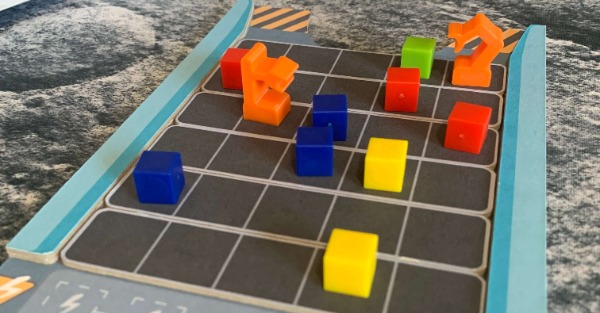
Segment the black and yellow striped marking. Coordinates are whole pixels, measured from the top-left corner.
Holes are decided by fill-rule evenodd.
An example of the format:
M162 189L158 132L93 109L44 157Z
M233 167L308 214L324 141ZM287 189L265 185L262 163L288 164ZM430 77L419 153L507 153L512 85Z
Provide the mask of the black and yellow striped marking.
M291 32L307 32L310 14L310 11L306 10L297 10L289 8L280 9L269 6L261 6L259 7L255 7L250 25L252 27L267 29L273 29Z
M523 31L518 29L509 29L503 32L504 48L499 52L504 53L511 53L514 49L519 40L523 34ZM481 39L475 38L465 44L464 48L474 50L481 44ZM451 48L455 48L455 43L452 43L447 47Z

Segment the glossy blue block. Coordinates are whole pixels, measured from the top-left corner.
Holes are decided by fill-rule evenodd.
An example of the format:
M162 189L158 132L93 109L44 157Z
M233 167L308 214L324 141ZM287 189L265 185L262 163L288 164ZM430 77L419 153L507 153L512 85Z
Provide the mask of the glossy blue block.
M170 204L176 204L185 184L182 162L180 153L176 152L150 151L144 151L141 156L133 172L133 176L139 201L143 203Z
M296 167L298 176L333 176L333 128L329 126L327 127L302 127L298 128L296 148Z
M313 95L313 126L320 127L325 127L329 125L333 126L333 137L335 141L343 141L347 139L348 118L347 99L346 94L339 94L335 95Z

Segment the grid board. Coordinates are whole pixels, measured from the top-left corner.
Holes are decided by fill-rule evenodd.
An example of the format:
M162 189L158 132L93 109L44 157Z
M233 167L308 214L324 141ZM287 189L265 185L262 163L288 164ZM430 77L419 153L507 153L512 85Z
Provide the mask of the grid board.
M221 89L220 70L216 69L205 82L202 91L192 98L176 118L174 125L166 129L149 147L154 150L182 152L186 185L179 202L174 205L151 205L138 203L130 170L106 197L107 206L92 217L62 252L64 264L77 268L287 311L390 312L483 312L491 223L496 183L496 168L506 71L503 66L493 66L493 81L490 88L467 89L451 86L449 78L453 63L436 59L430 80L422 80L419 111L411 115L383 112L386 68L401 64L398 56L336 49L266 42L270 57L286 55L301 65L288 91L293 101L292 110L280 126L276 127L243 120L241 92ZM332 228L343 228L375 233L380 236L377 270L371 298L363 299L325 292L322 288L322 256ZM347 93L349 101L349 129L347 142L335 142L333 177L298 177L295 173L295 136L298 126L311 125L311 99L313 94ZM362 189L365 149L370 137L409 139L409 152L403 192L397 194ZM493 115L482 154L476 156L443 148L446 119L455 101L466 101L492 107ZM254 41L242 41L238 47L250 48Z

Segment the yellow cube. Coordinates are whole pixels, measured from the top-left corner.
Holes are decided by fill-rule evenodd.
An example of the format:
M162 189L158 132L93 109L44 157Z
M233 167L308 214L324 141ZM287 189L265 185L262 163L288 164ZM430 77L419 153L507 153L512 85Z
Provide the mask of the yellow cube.
M332 233L324 255L323 264L324 288L326 291L339 293L364 298L369 298L377 263L378 235L374 234L335 228Z
M370 138L367 150L365 162L364 181L364 188L378 190L396 192L402 192L408 147L408 141L404 140L377 138Z

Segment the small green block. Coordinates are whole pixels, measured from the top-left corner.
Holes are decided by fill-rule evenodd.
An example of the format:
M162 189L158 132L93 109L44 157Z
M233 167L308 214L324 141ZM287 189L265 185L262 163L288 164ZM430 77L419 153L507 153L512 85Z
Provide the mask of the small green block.
M402 48L401 61L401 68L420 68L420 77L423 79L427 79L430 77L434 56L436 43L435 39L430 38L412 37L407 37Z

